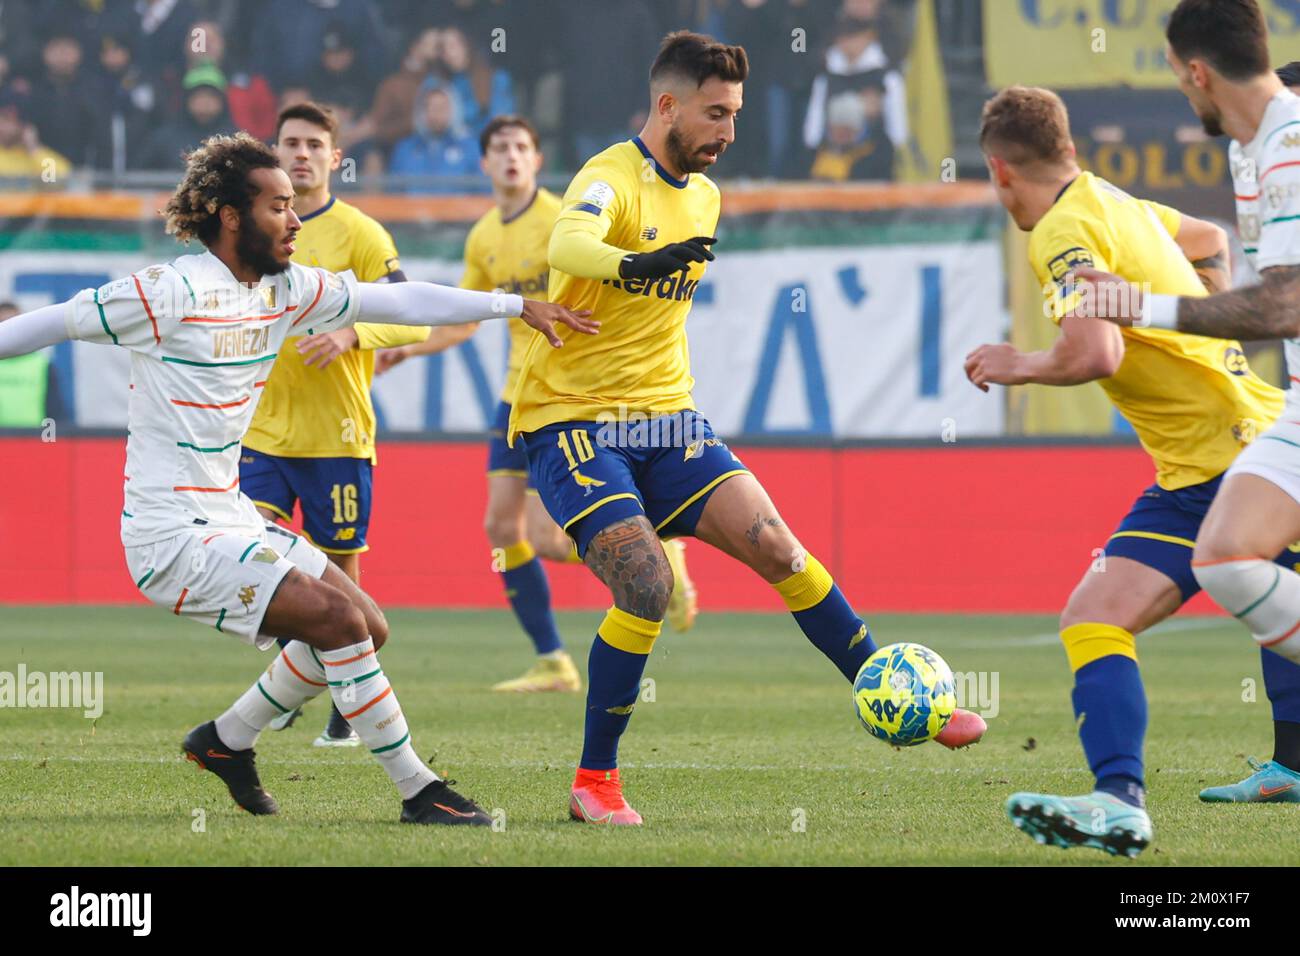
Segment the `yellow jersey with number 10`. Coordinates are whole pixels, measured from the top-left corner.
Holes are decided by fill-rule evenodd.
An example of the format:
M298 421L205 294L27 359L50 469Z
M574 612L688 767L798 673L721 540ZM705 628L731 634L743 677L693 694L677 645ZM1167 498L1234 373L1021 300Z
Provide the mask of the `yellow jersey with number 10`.
M546 301L549 276L547 253L550 236L561 207L561 199L547 190L539 188L527 206L506 221L502 219L499 207L495 207L474 224L467 238L464 255L465 268L461 288L483 291L501 290L535 300ZM526 350L537 333L518 318L508 319L509 343L508 368L501 399L510 402Z
M540 336L534 336L525 356L513 398L508 438L562 421L601 421L630 412L664 414L694 408L685 323L694 296L705 271L705 263L693 263L689 269L658 280L578 277L552 268L549 283L549 300L576 310L590 309L601 323L600 333L591 336L556 327L565 346L555 350ZM589 160L566 190L553 244L567 223L598 229L604 243L630 253L647 252L696 237L714 235L720 212L720 193L715 183L697 172L677 181L658 166L639 138L612 146Z
M265 386L243 445L265 454L293 458L353 458L375 460L374 437L377 425L370 393L374 367L374 349L421 342L429 335L425 327L357 323L358 346L342 354L325 369L308 367L295 347L301 336L286 337ZM319 266L331 272L353 271L360 282L375 282L401 267L391 235L377 221L335 197L317 212L303 216L292 261L307 266Z
M1242 448L1275 422L1284 405L1284 393L1254 375L1238 342L1196 336L1168 330L1123 328L1125 356L1116 374L1099 382L1117 409L1124 415L1155 462L1159 486L1170 491L1208 481L1225 472ZM1028 253L1049 305L1049 313L1057 322L1077 304L1078 293L1068 293L1067 275L1075 268L1088 266L1117 275L1130 282L1148 285L1152 293L1202 297L1208 293L1175 240L1181 224L1180 212L1133 196L1086 171L1069 184L1031 233Z

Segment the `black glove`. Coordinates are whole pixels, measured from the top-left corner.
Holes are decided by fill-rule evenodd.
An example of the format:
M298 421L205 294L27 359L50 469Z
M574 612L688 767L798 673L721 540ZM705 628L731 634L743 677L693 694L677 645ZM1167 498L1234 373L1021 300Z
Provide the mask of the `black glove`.
M694 263L714 260L715 256L707 247L718 240L711 237L696 237L683 242L671 244L649 253L629 254L622 259L619 266L619 276L624 279L659 279L689 268Z

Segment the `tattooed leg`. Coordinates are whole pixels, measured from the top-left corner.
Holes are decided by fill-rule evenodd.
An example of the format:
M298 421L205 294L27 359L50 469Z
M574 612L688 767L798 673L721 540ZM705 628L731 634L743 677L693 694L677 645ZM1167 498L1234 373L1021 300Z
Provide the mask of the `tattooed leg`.
M776 584L802 569L805 554L797 539L781 519L771 500L761 485L752 475L744 474L727 479L713 492L705 506L695 530L695 537L710 544L752 568L769 583Z
M659 539L647 518L638 515L618 521L598 533L588 545L585 562L592 571L610 590L617 608L644 620L663 621L673 584L673 576Z

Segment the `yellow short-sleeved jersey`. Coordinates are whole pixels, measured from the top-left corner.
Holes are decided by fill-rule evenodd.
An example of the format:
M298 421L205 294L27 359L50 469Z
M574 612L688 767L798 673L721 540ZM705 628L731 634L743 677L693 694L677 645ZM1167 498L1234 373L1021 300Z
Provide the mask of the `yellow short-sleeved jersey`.
M370 395L374 366L374 349L420 342L429 334L427 328L376 324L357 324L358 347L343 354L325 369L307 367L295 346L300 336L286 339L263 389L258 407L243 445L271 456L311 458L344 457L375 460L374 437L377 423ZM401 268L394 242L384 227L358 209L334 197L318 211L303 217L292 261L334 272L352 270L361 282L374 282Z
M705 270L704 262L660 280L580 278L556 268L556 250L570 228L596 233L604 244L631 253L646 252L695 237L714 235L720 212L720 193L715 183L698 173L676 181L657 165L639 139L614 145L589 160L568 187L551 241L549 299L575 309L590 309L602 324L598 335L589 336L558 328L565 347L552 349L541 336L534 336L525 355L514 395L508 438L560 421L596 421L628 411L662 415L694 407L685 323L694 295Z
M1170 491L1207 481L1225 472L1244 445L1273 423L1283 409L1284 393L1254 375L1238 342L1200 337L1167 330L1124 328L1125 357L1117 373L1099 383L1133 428L1157 467L1157 484ZM1048 311L1058 322L1078 301L1068 293L1066 277L1073 269L1087 265L1149 287L1153 293L1200 297L1207 293L1175 240L1182 219L1178 211L1132 197L1092 173L1083 173L1066 188L1030 234L1029 255L1048 302Z
M552 230L561 207L561 199L546 189L539 189L526 207L506 221L502 219L499 208L495 207L474 224L467 238L464 255L465 271L461 283L462 288L484 291L502 290L536 300L546 300L549 277L547 250ZM525 354L536 332L519 319L508 319L510 340L507 374L501 397L505 402L511 399Z

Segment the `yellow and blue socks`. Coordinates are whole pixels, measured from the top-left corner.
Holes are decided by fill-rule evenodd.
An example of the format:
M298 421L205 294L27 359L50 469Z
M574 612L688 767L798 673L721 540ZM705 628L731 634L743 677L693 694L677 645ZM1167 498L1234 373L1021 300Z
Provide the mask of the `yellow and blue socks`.
M626 728L641 689L641 680L650 653L662 627L662 621L648 621L611 606L600 626L588 658L588 688L583 749L579 767L588 770L611 770L617 766L617 754L619 739Z
M1096 779L1096 789L1111 794L1135 807L1145 807L1143 760L1142 755L1148 716L1146 697L1137 661L1135 637L1129 632L1116 626L1098 623L1079 623L1064 629L1061 636L1075 680L1072 701L1079 734L1088 763Z
M404 799L411 799L430 783L438 779L413 750L408 726L396 696L380 665L372 642L368 637L364 642L335 650L314 652L322 666L331 695L337 707L394 782Z
M809 641L828 658L850 682L854 681L862 665L877 648L866 625L855 613L827 570L812 555L806 555L803 569L774 585Z
M327 685L323 667L309 646L299 641L286 641L281 651L255 683L224 713L215 720L217 735L226 746L233 750L245 750L253 747L262 730L274 719L297 708L326 690Z
M523 541L504 548L502 577L508 599L521 626L532 641L538 655L551 654L562 649L562 644L551 608L551 597L547 576L540 560L529 542Z

